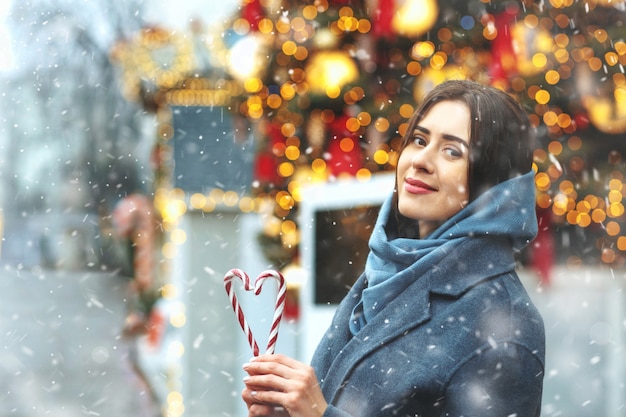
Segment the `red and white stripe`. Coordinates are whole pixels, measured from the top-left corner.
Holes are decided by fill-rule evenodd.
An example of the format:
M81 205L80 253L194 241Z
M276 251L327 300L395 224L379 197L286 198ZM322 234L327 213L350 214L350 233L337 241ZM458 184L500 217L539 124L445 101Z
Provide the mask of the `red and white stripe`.
M249 277L245 272L239 269L232 269L224 276L224 286L230 300L234 312L255 356L259 356L259 346L246 319L232 284L233 279L238 278L242 281L244 290L249 291L254 290L255 296L260 294L264 283L267 278L275 278L278 282L278 289L273 319L270 330L269 337L265 353L270 354L274 353L276 344L278 337L278 329L283 316L284 308L286 297L286 283L281 273L273 270L268 270L261 273L256 279L253 287Z

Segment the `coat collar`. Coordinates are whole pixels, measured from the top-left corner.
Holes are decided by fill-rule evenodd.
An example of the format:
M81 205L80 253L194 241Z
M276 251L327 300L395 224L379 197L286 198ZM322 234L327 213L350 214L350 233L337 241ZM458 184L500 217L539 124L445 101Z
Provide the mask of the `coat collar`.
M414 282L361 329L358 334L350 339L339 353L337 352L330 369L334 371L328 375L324 383L331 387L340 386L352 369L360 363L367 355L424 323L431 317L430 304L431 293L453 298L457 298L474 286L491 278L514 270L515 264L508 241L504 243L501 238L471 239L456 248L454 252L445 257L424 276L415 278ZM341 320L348 321L350 314L359 297L351 297L354 300L341 307ZM359 282L354 289L360 292L366 287L365 283Z

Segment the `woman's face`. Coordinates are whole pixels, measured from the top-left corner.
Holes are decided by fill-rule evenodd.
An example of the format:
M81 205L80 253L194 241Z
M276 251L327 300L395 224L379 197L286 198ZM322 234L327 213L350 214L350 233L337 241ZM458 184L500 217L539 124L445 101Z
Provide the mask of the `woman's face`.
M443 101L434 105L417 125L413 132L406 132L413 135L412 139L402 152L397 165L398 207L400 213L404 216L418 221L420 234L422 238L434 230L441 224L459 211L467 204L469 196L468 181L470 127L470 114L468 106L459 101Z

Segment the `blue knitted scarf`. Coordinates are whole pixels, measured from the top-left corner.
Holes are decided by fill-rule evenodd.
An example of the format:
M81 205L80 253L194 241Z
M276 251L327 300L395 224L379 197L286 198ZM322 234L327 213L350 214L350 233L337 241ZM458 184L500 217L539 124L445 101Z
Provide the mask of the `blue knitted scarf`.
M368 286L362 293L362 299L353 310L350 322L350 330L354 335L381 310L411 284L444 258L467 239L494 237L508 237L513 250L520 250L534 238L537 232L537 223L535 211L535 201L534 170L525 174L498 184L481 195L423 239L414 239L389 236L387 227L391 213L392 195L385 200L382 206L369 242L370 252L366 261L365 270Z

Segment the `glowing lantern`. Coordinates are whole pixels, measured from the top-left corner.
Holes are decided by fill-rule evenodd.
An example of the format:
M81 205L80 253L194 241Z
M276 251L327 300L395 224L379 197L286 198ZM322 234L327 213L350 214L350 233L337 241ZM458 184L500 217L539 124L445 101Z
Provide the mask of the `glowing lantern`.
M342 87L348 83L356 81L359 75L358 67L346 51L331 50L333 51L321 51L312 56L309 61L306 68L306 78L312 92L320 94L324 93L333 98L337 97Z
M626 92L618 88L615 91L613 99L609 97L601 97L587 96L583 98L583 104L587 110L591 123L599 130L605 133L614 134L622 133L626 132L626 97Z
M228 66L230 74L235 78L241 81L254 77L259 77L268 66L268 58L265 52L266 44L265 38L259 34L255 33L244 37L237 41L229 51Z
M428 31L435 23L438 17L439 12L436 0L404 0L394 15L392 22L392 27L395 32L403 36L416 37L421 35Z

